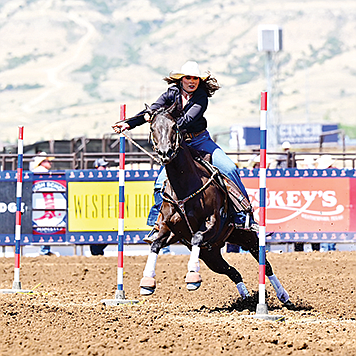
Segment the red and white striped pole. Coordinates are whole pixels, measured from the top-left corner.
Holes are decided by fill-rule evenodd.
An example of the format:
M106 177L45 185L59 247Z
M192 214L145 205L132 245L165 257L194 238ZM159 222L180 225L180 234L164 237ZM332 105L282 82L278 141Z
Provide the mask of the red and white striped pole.
M21 239L21 214L22 192L23 166L23 136L24 126L19 126L18 145L18 160L17 175L16 198L16 214L15 237L15 263L14 276L13 289L21 289L20 274L20 253L21 249L20 245Z
M260 158L259 181L260 194L259 199L259 302L257 305L255 318L274 321L278 320L282 321L285 317L278 315L268 315L268 308L265 302L265 293L266 289L265 282L265 274L266 270L265 266L266 256L266 209L267 193L266 189L267 153L267 92L261 92L260 130Z
M29 293L33 291L29 290L21 290L20 273L20 266L21 244L21 217L22 193L23 171L23 138L24 126L19 126L18 139L18 162L17 171L16 200L16 204L15 231L15 258L14 279L12 289L8 289L0 290L1 293L15 293L19 292L24 293Z
M125 198L124 194L125 180L125 139L124 135L120 134L119 141L120 141L119 156L119 208L118 231L118 263L117 280L117 284L116 299L125 299L124 291L123 286L123 252L124 230L124 204ZM126 104L120 106L120 121L125 120L126 116Z
M113 306L123 304L131 304L138 303L138 300L129 300L125 299L125 295L123 283L123 273L124 275L123 267L124 255L123 257L124 239L124 210L125 198L124 194L125 180L125 136L122 134L120 134L119 139L119 208L118 231L118 255L117 278L117 289L115 293L115 299L111 300L101 300L105 305L109 305ZM120 121L125 120L126 116L126 104L120 106Z
M261 95L260 127L260 158L259 181L259 190L260 194L259 201L259 303L257 306L256 314L267 314L267 307L265 301L265 262L266 250L265 246L266 242L266 160L267 156L266 152L267 148L267 92L262 92Z

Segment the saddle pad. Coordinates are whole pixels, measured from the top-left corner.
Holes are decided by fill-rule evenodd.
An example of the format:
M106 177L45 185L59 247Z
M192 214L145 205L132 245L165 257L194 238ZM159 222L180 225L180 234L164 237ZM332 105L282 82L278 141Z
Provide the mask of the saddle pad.
M223 178L229 197L234 206L237 211L242 211L249 212L253 211L253 209L249 201L243 194L238 186L226 176L220 173Z

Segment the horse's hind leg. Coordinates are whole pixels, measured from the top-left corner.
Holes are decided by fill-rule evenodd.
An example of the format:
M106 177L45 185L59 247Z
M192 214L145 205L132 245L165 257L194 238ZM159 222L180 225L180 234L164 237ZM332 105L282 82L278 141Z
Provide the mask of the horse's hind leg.
M229 277L236 285L239 293L243 299L249 297L250 295L244 283L243 282L241 274L233 267L229 265L223 257L222 257L220 249L216 247L211 250L203 249L200 253L200 257L210 269L216 273L225 275Z
M277 295L277 298L288 307L293 305L289 300L289 295L273 272L272 266L266 257L265 262L265 269L266 267L265 273L269 279ZM248 236L245 243L242 243L244 249L248 249L257 262L259 262L259 250L258 237L255 232L245 232Z

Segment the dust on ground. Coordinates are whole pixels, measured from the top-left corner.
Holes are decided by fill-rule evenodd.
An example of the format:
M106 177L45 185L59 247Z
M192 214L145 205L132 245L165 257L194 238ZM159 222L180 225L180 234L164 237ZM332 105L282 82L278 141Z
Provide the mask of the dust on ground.
M157 264L157 288L155 294L149 297L142 297L139 293L139 284L147 257L143 256L124 257L124 287L126 299L139 301L137 305L103 306L101 299L114 299L117 283L117 257L87 256L22 258L20 279L23 289L33 289L34 294L0 294L1 311L0 326L0 356L36 355L191 355L284 355L356 355L356 291L356 251L323 253L315 251L310 253L298 252L279 254L271 253L267 255L278 277L289 293L292 301L296 304L296 310L286 310L278 300L270 283L266 280L268 313L285 317L285 321L266 321L248 317L254 314L256 305L246 306L240 299L235 285L225 276L214 274L201 262L202 287L194 292L188 292L184 282L189 255L172 256L160 255ZM231 253L223 256L240 271L249 290L257 304L258 280L258 265L251 255ZM15 262L10 258L0 258L0 289L12 288Z

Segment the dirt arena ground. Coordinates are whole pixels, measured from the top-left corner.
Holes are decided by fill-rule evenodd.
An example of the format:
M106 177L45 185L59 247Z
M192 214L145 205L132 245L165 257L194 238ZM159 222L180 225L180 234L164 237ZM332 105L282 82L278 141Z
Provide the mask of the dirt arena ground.
M184 281L188 259L187 255L159 256L157 267L157 290L153 296L144 298L139 295L139 283L146 260L145 256L125 257L124 287L127 299L138 299L138 304L113 307L102 306L101 299L114 299L117 280L117 257L52 257L21 258L21 279L23 289L33 289L34 294L0 294L1 311L0 326L0 356L35 355L202 355L356 355L356 251L323 253L314 251L310 253L299 252L279 254L271 253L267 255L273 266L276 274L289 292L291 299L297 306L297 310L291 311L281 307L271 285L267 282L267 302L270 314L285 316L285 321L267 321L246 317L255 313L256 305L244 306L233 283L224 276L216 275L201 264L203 283L200 289L194 292L187 292ZM254 294L257 304L258 278L258 265L249 254L225 254L227 261L239 269L250 292ZM14 265L13 258L0 258L0 289L12 288Z

